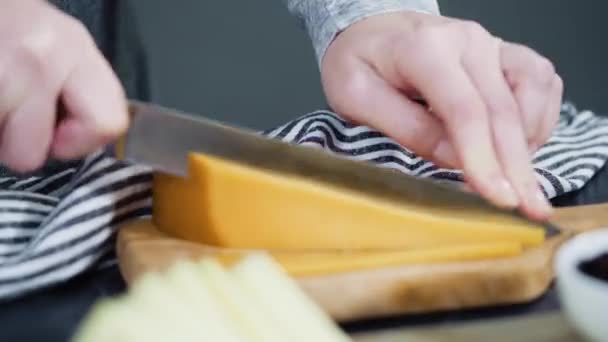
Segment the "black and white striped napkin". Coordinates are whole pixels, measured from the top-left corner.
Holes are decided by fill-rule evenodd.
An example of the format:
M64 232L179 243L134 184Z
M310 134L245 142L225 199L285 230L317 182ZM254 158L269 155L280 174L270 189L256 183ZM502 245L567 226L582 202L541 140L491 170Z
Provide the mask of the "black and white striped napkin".
M79 166L61 170L44 177L0 177L0 299L13 298L63 282L85 271L94 270L105 262L112 262L116 227L130 219L151 215L151 173L146 167L125 164L101 153L88 156ZM351 125L329 111L315 111L277 128L262 133L269 137L325 150L355 159L374 163L420 177L429 177L439 180L460 181L460 171L442 169L408 151L380 133L363 126ZM549 141L533 156L537 176L547 197L552 198L581 188L608 160L608 119L600 117L589 111L578 111L572 104L564 103L559 123Z

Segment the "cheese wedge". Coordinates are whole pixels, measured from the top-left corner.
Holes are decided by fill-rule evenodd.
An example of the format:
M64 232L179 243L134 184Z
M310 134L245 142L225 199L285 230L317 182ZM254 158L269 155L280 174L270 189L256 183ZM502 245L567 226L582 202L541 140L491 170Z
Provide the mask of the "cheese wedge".
M519 221L493 218L480 214L471 217L467 212L445 212L446 209L397 205L354 192L322 185L303 179L265 172L201 154L191 154L188 179L157 173L154 178L154 224L161 230L174 236L196 242L229 248L278 249L358 249L381 248L415 248L503 242L520 243L525 247L538 245L544 241L544 231L533 225L525 225Z

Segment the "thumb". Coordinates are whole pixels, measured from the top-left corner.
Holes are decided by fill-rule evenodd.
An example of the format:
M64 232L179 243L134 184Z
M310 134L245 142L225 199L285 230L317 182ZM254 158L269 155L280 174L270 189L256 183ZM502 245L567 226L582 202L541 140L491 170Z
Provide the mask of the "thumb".
M446 135L441 121L429 112L425 106L409 98L388 83L366 65L354 74L345 87L343 82L326 82L326 93L330 103L334 109L347 119L369 126L382 132L403 146L411 150L421 157L432 161L442 167L456 168L458 164L454 150Z
M77 65L64 84L61 95L61 100L64 110L56 127L51 148L51 154L55 157L61 159L74 159L93 152L121 134L126 130L128 123L128 118L126 100L121 84L103 57L95 55L85 63L81 62Z

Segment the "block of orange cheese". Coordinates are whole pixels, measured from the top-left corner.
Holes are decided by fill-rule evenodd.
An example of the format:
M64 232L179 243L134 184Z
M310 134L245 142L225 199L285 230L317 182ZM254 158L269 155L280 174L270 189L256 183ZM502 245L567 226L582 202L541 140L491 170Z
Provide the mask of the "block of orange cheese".
M190 158L188 179L157 173L154 180L154 223L159 229L176 237L220 247L299 250L402 248L418 248L506 242L519 243L526 247L540 244L544 239L544 232L535 226L523 224L519 221L486 217L478 215L471 217L459 212L442 212L443 209L400 206L362 194L303 179L267 172L205 155L193 153Z

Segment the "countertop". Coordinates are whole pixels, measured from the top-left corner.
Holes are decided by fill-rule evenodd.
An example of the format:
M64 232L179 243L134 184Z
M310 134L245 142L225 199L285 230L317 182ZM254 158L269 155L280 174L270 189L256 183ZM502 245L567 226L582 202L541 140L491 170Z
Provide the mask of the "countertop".
M541 341L546 337L550 340L559 334L568 338L574 338L559 312L559 306L553 289L531 304L488 308L476 310L449 312L418 316L394 317L362 322L349 323L343 327L360 341L399 341L406 339L413 341L438 341L443 336L450 341L475 340L471 337L473 332L483 340L484 332L495 329L506 333L510 332L520 340L522 331L533 322L535 326L553 324L559 327L555 335L537 335L533 341ZM125 284L116 265L112 265L102 269L84 274L68 282L26 297L0 303L0 341L67 341L95 301L101 298L118 294L125 290ZM581 190L554 200L556 206L566 206L608 202L608 170L604 168Z

